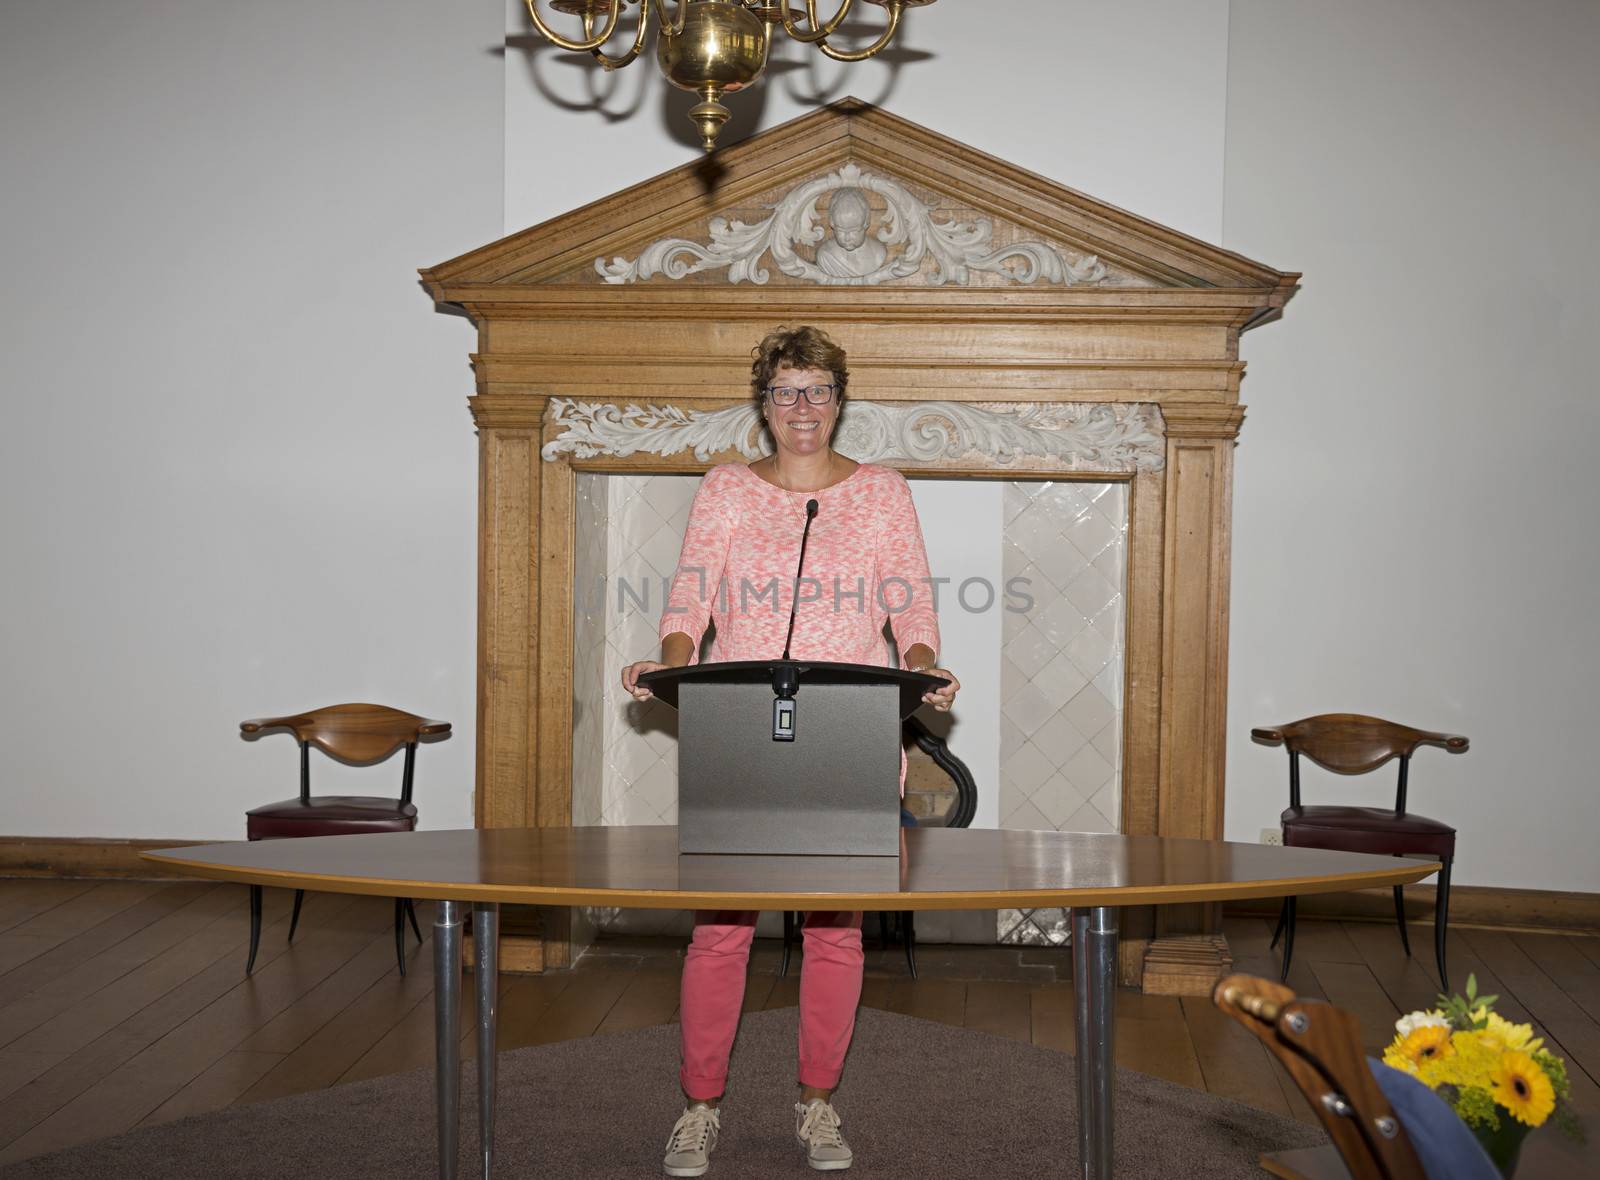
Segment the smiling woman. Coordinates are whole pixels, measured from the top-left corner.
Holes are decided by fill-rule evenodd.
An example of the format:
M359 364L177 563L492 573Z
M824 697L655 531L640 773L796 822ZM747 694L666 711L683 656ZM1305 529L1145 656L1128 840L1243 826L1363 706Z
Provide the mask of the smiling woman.
M923 536L906 479L895 470L854 461L832 449L849 379L844 350L815 327L773 330L753 351L752 388L775 453L750 465L730 462L708 472L695 497L660 628L662 658L631 663L622 673L623 686L639 701L652 695L637 679L645 671L697 662L708 623L715 623L718 660L771 660L786 650L792 609L792 653L796 659L889 666L886 624L894 635L903 667L936 673L948 682L922 699L942 711L949 711L960 683L949 672L936 668L939 633ZM689 1102L670 1137L663 1166L668 1176L704 1175L720 1128L720 1103L742 1002L756 912L698 913L682 973L680 1083ZM862 983L861 912L807 913L803 929L796 1133L814 1170L842 1170L853 1160L831 1101L850 1042ZM795 574L808 528L803 581Z

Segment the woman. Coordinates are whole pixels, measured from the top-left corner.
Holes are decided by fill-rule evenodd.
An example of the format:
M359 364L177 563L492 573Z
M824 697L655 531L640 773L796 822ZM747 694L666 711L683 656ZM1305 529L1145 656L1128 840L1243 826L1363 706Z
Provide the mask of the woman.
M791 650L794 659L889 665L882 627L889 622L905 668L936 673L949 682L922 700L947 712L959 687L954 675L936 667L939 636L923 539L906 480L893 470L854 462L831 449L848 382L845 353L817 328L802 327L771 332L753 352L752 389L775 453L752 464L724 464L707 473L692 506L681 555L660 625L661 659L633 663L622 672L623 687L640 701L653 695L637 681L642 672L695 663L708 622L715 622L717 658L728 661L773 658L783 652L808 499L820 503L805 554L806 593L801 595ZM744 992L756 913L698 913L682 976L680 1081L688 1102L670 1137L663 1168L669 1177L703 1176L719 1130L719 1108ZM807 914L800 991L798 1137L814 1170L845 1170L853 1161L831 1101L850 1042L862 982L861 912Z

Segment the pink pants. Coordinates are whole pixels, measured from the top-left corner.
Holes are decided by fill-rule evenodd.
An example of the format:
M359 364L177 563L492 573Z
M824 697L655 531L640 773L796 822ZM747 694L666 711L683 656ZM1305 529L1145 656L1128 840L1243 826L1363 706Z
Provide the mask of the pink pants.
M682 1089L691 1100L707 1100L723 1095L731 1050L743 1004L749 952L758 915L754 912L699 912L683 968L681 996ZM838 1084L851 1038L861 992L864 961L860 931L862 912L808 912L804 921L799 1006L799 1083L804 1086L830 1090Z

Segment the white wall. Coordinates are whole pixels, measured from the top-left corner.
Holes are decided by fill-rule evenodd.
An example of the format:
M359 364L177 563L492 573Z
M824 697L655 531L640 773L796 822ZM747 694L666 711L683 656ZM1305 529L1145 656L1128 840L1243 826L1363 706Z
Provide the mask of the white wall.
M241 742L240 719L346 700L375 699L456 722L458 737L419 752L418 803L429 827L471 825L476 447L465 407L472 331L464 319L436 314L414 271L494 238L502 222L500 4L214 2L12 2L0 17L3 210L3 486L5 782L0 790L0 833L143 837L242 837L245 808L295 793L297 755L288 737ZM398 760L372 772L384 787L400 778ZM319 758L319 785L348 781Z
M1413 764L1411 806L1458 826L1457 883L1594 891L1600 888L1600 796L1586 746L1594 729L1592 684L1600 641L1593 587L1599 573L1596 379L1586 354L1600 317L1595 206L1600 170L1600 5L1556 2L1235 0L1231 24L1225 246L1308 276L1282 322L1245 336L1247 421L1237 453L1227 836L1253 840L1287 802L1285 754L1252 745L1248 729L1324 711L1361 711L1470 737L1466 755L1423 749ZM1313 771L1306 799L1393 800L1389 774L1371 789Z
M290 786L294 762L286 738L251 748L234 735L242 716L371 696L456 720L458 737L421 755L420 798L428 827L469 823L472 761L475 443L467 414L469 325L430 308L413 271L697 157L682 95L667 104L648 60L608 79L527 40L519 4L180 2L56 4L25 0L0 14L0 99L4 104L4 455L3 707L11 726L0 833L200 837L238 834L240 810ZM1596 8L1582 4L1349 3L1155 0L1141 5L987 5L946 2L908 16L898 73L881 60L848 69L784 47L793 68L734 99L730 140L850 93L1113 203L1309 277L1283 321L1244 338L1249 416L1237 454L1229 836L1252 839L1283 805L1283 755L1248 744L1249 726L1352 707L1469 734L1469 755L1421 754L1412 798L1462 827L1461 883L1599 889L1593 776L1580 756L1596 627L1592 617L1595 379L1579 367L1578 332L1596 321L1595 237L1586 207L1597 188Z

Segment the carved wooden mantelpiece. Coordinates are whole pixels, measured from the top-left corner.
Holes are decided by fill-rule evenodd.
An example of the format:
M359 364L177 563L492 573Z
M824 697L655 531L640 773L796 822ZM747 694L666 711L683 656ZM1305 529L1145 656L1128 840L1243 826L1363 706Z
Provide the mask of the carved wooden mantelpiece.
M477 823L482 827L571 823L573 493L575 471L693 472L759 452L748 395L750 347L776 324L817 323L848 349L852 379L841 444L912 474L976 478L1123 479L1129 483L1122 831L1219 838L1222 833L1232 454L1241 423L1239 333L1278 317L1299 279L1102 203L852 99L422 272L435 301L464 308L478 329L471 411L480 436ZM546 963L563 963L567 947L559 925L544 945ZM1123 927L1136 944L1154 925L1130 915ZM1168 928L1199 929L1195 915L1171 914Z

